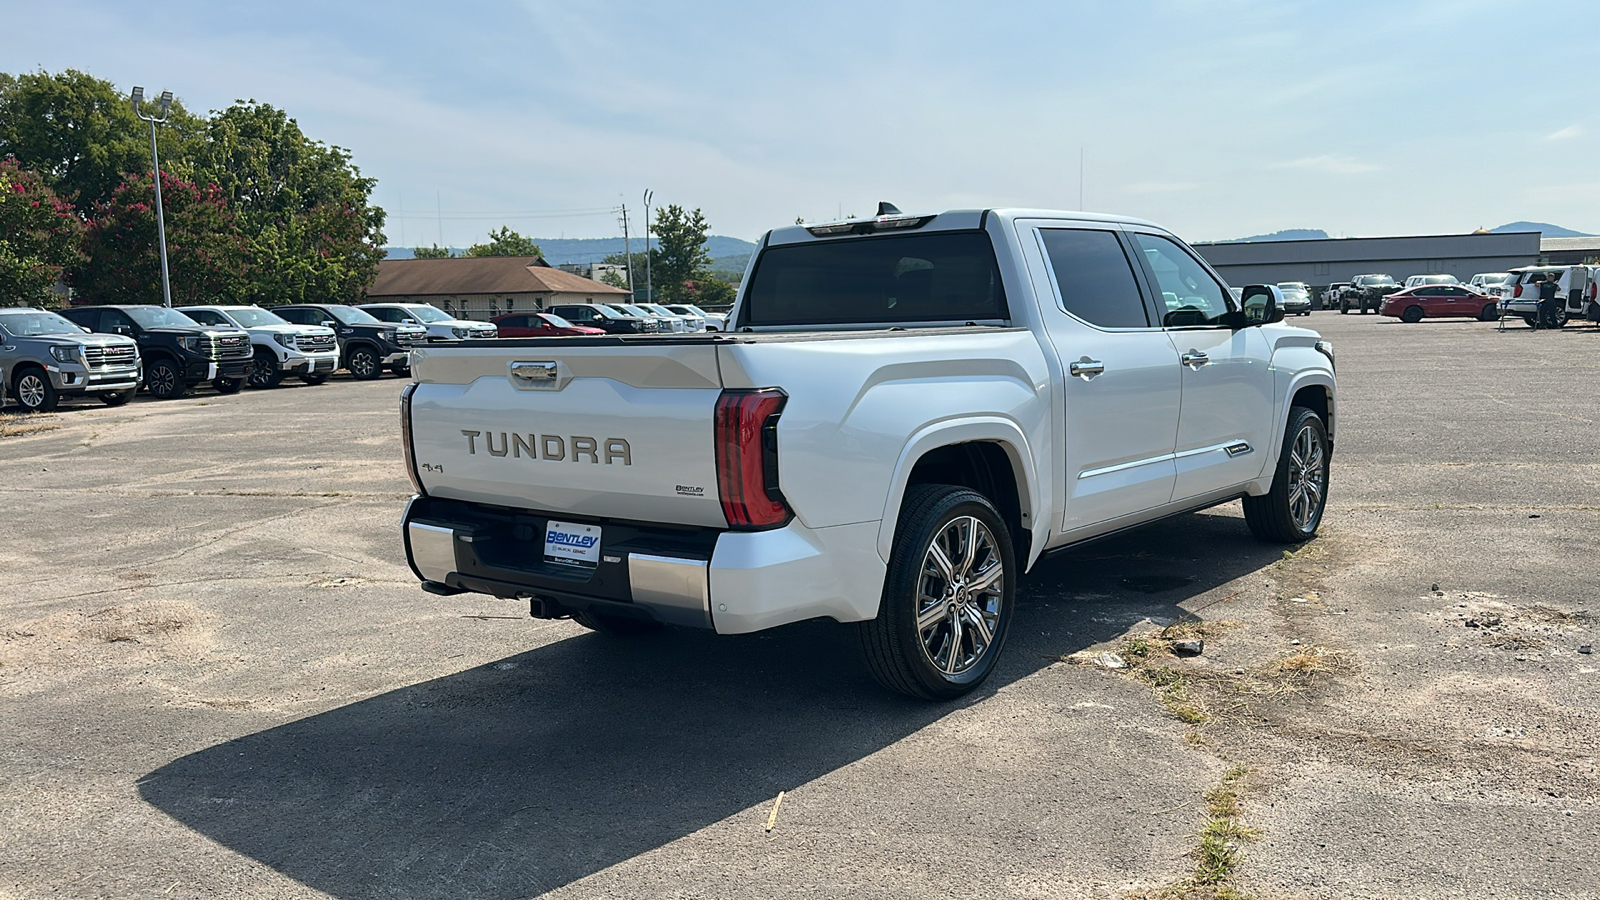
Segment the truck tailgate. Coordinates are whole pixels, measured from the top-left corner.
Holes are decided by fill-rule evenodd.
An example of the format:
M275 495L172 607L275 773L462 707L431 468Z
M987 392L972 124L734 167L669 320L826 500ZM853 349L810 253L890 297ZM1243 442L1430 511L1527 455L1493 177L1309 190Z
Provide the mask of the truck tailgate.
M715 344L647 341L586 347L564 338L501 345L489 344L413 350L412 363L417 385L411 401L411 427L416 467L428 495L560 514L699 526L727 526L718 497L713 435L715 405L722 387Z

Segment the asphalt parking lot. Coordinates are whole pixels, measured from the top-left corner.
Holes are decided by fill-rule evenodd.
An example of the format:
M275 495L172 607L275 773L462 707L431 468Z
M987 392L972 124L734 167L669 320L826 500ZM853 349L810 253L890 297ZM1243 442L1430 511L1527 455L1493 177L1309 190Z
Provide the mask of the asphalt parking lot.
M409 488L399 464L395 378L134 403L115 410L78 402L51 416L0 421L8 538L0 546L0 898L67 897L1059 897L1200 896L1201 838L1224 782L1239 794L1227 872L1234 889L1256 897L1600 897L1600 658L1590 653L1600 612L1600 330L1587 324L1552 333L1466 321L1399 321L1319 312L1305 320L1337 345L1341 402L1329 509L1321 538L1291 554L1252 541L1235 503L1053 558L1028 578L1003 669L980 694L953 705L920 704L882 693L855 659L848 630L822 621L736 638L681 631L637 640L595 635L568 621L535 621L511 601L423 594L405 566L396 523ZM1178 659L1165 646L1178 633L1204 636L1203 655ZM1092 664L1102 650L1122 653L1127 669Z

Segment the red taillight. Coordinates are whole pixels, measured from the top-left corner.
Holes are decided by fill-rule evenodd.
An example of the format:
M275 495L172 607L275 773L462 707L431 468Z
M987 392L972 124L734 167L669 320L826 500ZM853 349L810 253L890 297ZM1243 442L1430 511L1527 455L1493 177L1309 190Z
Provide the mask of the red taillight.
M716 402L714 438L719 497L729 528L744 530L778 527L788 522L791 513L778 488L776 429L778 417L787 399L780 390L766 389L755 391L724 391Z
M1520 298L1523 293L1523 287L1520 283L1514 289L1513 293L1513 297Z

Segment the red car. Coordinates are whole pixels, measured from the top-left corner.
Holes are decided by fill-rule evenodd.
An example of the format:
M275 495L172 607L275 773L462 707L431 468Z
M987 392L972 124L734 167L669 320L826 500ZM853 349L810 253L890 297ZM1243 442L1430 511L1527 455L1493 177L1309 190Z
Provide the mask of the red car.
M605 330L584 326L578 326L559 316L549 313L516 313L497 316L491 319L498 329L498 336L502 338L605 334Z
M1397 317L1408 323L1414 323L1426 317L1465 317L1494 322L1499 316L1496 299L1464 285L1437 284L1433 285L1420 285L1387 295L1383 298L1379 311L1380 315Z

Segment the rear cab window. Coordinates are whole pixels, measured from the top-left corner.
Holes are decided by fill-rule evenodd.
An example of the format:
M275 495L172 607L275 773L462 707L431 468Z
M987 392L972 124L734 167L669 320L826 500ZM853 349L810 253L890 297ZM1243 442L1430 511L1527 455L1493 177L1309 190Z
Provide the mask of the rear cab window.
M1009 320L1009 311L989 235L980 231L945 231L913 234L837 238L768 247L760 254L741 305L740 326L813 326L936 323L994 323Z

